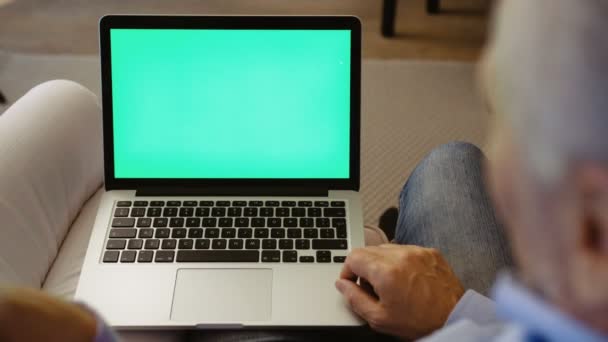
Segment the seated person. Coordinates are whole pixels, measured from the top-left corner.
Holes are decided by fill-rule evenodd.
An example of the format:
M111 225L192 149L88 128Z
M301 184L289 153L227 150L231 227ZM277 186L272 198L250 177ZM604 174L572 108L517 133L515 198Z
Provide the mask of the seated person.
M336 285L354 311L380 333L411 339L426 337L426 341L496 340L505 341L608 341L608 154L608 98L605 93L608 86L608 41L606 37L608 6L600 0L569 1L565 0L511 0L502 2L493 38L485 57L484 72L486 91L497 122L493 131L487 174L492 198L510 237L517 265L517 273L501 275L493 290L494 303L485 296L499 269L511 264L510 250L484 187L482 173L486 160L479 149L467 143L451 143L433 150L412 173L402 191L394 244L356 249L348 257ZM94 341L109 341L113 338L108 328L87 309L53 299L29 290L11 290L0 297L0 341ZM309 340L312 333L290 332L206 332L196 337L200 340ZM348 336L336 331L332 338L385 338L371 333Z

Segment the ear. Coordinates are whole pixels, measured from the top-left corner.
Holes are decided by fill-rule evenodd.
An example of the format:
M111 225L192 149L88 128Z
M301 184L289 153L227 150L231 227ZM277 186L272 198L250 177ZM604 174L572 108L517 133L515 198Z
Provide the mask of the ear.
M585 252L591 257L596 258L605 259L606 263L606 267L608 267L608 166L585 163L579 170L578 177L582 208L581 233L581 242Z

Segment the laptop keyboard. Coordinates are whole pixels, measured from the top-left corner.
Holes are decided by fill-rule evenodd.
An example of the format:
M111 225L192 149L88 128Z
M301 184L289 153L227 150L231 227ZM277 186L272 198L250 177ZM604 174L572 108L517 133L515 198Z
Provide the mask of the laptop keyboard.
M230 262L340 263L345 261L345 251L348 247L347 236L346 206L344 201L267 201L255 200L173 201L116 201L102 260L106 263Z

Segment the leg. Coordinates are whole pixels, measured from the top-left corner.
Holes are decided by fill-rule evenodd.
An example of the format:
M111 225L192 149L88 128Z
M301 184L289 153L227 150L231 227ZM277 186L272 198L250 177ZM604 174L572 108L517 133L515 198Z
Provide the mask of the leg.
M394 36L394 25L396 13L396 0L383 0L383 5L382 22L381 26L382 35L386 37L390 37Z
M395 237L396 242L402 244L411 244L436 248L440 250L466 288L471 288L485 295L492 284L499 269L511 264L511 254L502 228L496 218L482 179L481 169L484 156L478 148L468 143L454 142L436 148L419 164L410 176L401 193L399 216Z

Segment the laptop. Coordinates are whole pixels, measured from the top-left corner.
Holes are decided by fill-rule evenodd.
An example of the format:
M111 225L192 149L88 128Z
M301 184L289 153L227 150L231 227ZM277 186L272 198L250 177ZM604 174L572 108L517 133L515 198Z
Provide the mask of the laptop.
M75 298L95 308L111 325L120 328L230 328L253 327L351 326L363 324L350 310L334 286L348 252L364 244L361 202L359 193L360 113L360 22L355 17L149 16L109 16L100 20L100 39L105 169L105 189L91 235Z

